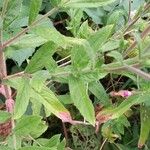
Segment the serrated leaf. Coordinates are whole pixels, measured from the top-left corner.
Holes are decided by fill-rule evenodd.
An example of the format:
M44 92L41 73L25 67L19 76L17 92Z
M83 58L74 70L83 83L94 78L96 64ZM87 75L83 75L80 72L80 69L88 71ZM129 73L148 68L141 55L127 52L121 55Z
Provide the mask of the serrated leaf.
M119 48L120 44L120 40L109 40L108 42L103 45L101 49L103 53L106 52Z
M32 75L32 78L30 82L30 86L31 84L33 88L34 86L34 89L37 89L35 90L40 92L42 89L46 80L46 79L50 78L50 76L48 72L49 71L42 70L40 71L38 71Z
M113 27L112 25L107 25L109 26L106 26L100 29L92 35L90 36L88 40L91 46L95 52L99 51L102 45L107 41L111 34Z
M44 88L40 91L42 92L39 92L34 89L32 91L31 97L38 100L39 102L43 104L45 108L55 115L59 118L63 120L62 116L63 118L62 113L63 113L67 115L69 116L67 117L71 117L69 112L60 102L51 90L46 87L42 87ZM70 119L72 118L67 118Z
M83 7L84 8L88 7L89 8L94 7L98 7L106 5L116 1L117 0L70 0L69 2L65 3L64 7L78 8Z
M71 51L71 59L72 65L75 69L79 70L87 67L89 63L89 58L86 51L84 47L79 45L77 45L73 47Z
M35 34L42 37L43 38L49 41L51 41L58 45L59 46L66 47L66 43L65 36L61 34L54 28L39 27L37 27L33 29L34 34Z
M104 88L100 82L93 82L89 83L89 90L99 99L100 103L102 103L104 105L110 105L111 104L109 98L109 97L106 92Z
M85 119L93 125L95 124L95 117L94 108L91 101L88 96L87 91L87 87L82 80L79 79L72 76L72 77L69 78L69 86L71 97L73 101L75 106L79 109L80 113L82 114Z
M35 54L32 58L28 66L26 67L25 72L32 73L36 72L36 71L40 70L46 66L49 65L50 68L51 66L51 69L56 67L56 63L55 62L52 58L51 56L52 56L55 51L57 47L54 43L50 42L48 42L44 44Z
M16 99L14 110L14 119L17 119L21 117L25 112L29 103L30 93L30 91L29 80L25 78L22 78L22 82L19 83L21 83L18 88L17 90L17 94Z
M26 136L30 134L31 132L35 130L35 128L38 128L38 124L39 125L41 121L41 117L39 116L23 116L16 124L15 128L14 129L15 134L19 136Z
M29 19L29 25L33 23L32 22L36 20L37 17L41 7L42 1L43 0L31 0L30 2L30 6Z
M19 49L24 48L35 48L45 43L46 41L47 43L47 40L41 37L34 34L26 34L20 38L15 42L14 42L9 46L16 48L20 47L19 48Z
M27 59L31 56L32 56L32 55L35 50L35 48L45 43L48 40L46 40L41 37L37 36L33 34L27 34L25 35L17 41L12 44L7 48L6 47L5 54L6 58L8 58L12 59L17 62L19 66Z
M4 123L6 121L11 118L11 114L5 111L0 111L0 123Z

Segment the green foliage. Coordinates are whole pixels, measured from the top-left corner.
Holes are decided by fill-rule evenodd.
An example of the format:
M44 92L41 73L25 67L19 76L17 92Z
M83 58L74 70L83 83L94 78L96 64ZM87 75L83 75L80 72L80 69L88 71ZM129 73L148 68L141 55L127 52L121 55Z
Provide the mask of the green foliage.
M91 123L93 125L95 124L94 109L92 105L92 103L88 96L87 91L87 83L85 83L81 80L78 80L80 79L74 77L70 77L69 82L69 87L72 100L73 100L74 104L79 110L85 119ZM77 93L79 94L76 94Z
M130 150L145 146L148 150L150 146L149 134L150 130L149 113L150 86L149 82L150 78L149 71L150 65L149 61L150 55L149 49L150 45L149 28L149 12L150 8L149 1L143 0L126 1L120 0L55 0L51 1L47 0L0 0L0 7L0 95L1 103L6 103L6 106L0 110L0 136L6 134L10 129L9 121L11 120L12 128L12 132L5 138L6 142L0 144L0 149L17 150L66 150L66 142L70 148L81 150L86 149L107 149L116 150L116 148ZM63 128L66 139L55 131L51 125L57 126L61 126L53 115L60 119L63 123ZM14 106L8 99L14 99ZM10 107L13 108L13 112L8 112ZM65 127L65 122L72 124ZM71 137L66 135L69 130ZM131 136L132 131L135 131L135 135ZM123 93L123 89L128 93ZM99 124L103 127L99 129ZM124 95L130 93L130 95ZM95 134L96 129L97 135Z
M29 25L31 25L33 21L35 21L38 15L42 2L42 0L31 0L30 5L29 19Z

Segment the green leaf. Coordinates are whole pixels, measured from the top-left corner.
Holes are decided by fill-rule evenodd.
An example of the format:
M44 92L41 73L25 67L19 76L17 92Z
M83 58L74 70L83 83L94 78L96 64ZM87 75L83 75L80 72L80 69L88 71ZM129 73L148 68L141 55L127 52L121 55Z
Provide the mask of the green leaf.
M71 51L71 57L72 65L75 69L79 70L87 67L89 63L89 58L85 49L85 47L78 45L77 45L73 47Z
M147 102L149 99L150 98L149 91L145 91L147 92L141 92L137 94L131 96L121 103L118 107L114 108L109 108L102 111L100 111L100 112L97 116L97 118L102 118L103 120L104 116L106 119L108 116L108 120L110 119L114 119L119 117L124 114L127 110L129 110L131 106L139 104L143 102ZM99 119L100 121L102 120L100 119Z
M34 129L35 130L31 131L30 135L34 138L37 138L41 135L46 131L48 127L45 122L41 122L37 125L39 126L34 127Z
M79 109L80 113L82 114L85 119L93 125L95 124L95 117L94 108L91 101L88 96L87 91L88 88L87 85L84 84L82 80L79 79L72 76L72 77L69 78L69 86L71 97L73 101L75 106Z
M114 58L119 62L121 62L119 63L123 62L123 58L121 54L122 53L120 53L117 51L112 51L110 52L106 55Z
M6 13L3 26L5 30L18 16L19 16L22 8L22 0L9 0Z
M24 147L17 150L58 150L55 148L51 148L45 147L41 146L43 147L33 146L26 146L28 147Z
M34 48L38 47L46 42L47 42L47 40L41 37L34 34L26 34L20 38L15 42L13 42L10 46L18 49L25 48Z
M39 102L43 104L45 108L55 115L59 118L62 119L60 115L62 114L60 113L67 113L69 116L70 114L68 111L60 102L51 90L46 87L42 87L44 88L40 91L42 92L39 92L34 89L33 88L31 97L38 100Z
M42 37L43 38L49 41L51 41L58 45L59 46L66 47L66 43L67 43L65 39L65 36L61 34L54 28L39 27L37 27L33 29L34 34L35 34Z
M148 139L150 131L150 108L148 104L148 106L144 103L142 104L141 105L140 114L141 122L140 137L138 143L138 147L141 148L145 145L145 143Z
M30 83L35 90L39 92L41 91L44 85L45 81L49 78L50 78L50 76L48 72L49 71L42 70L40 71L35 72L37 73L32 74L32 78L30 82Z
M61 143L58 144L57 149L58 150L65 150L66 142L66 140L64 138L61 142Z
M90 37L88 40L91 46L95 52L99 51L102 45L107 41L110 36L112 32L113 26L112 25L108 25L100 29L91 36Z
M26 34L17 41L12 44L7 48L6 47L5 54L6 58L8 58L12 59L17 62L19 66L27 59L31 56L32 56L32 55L35 50L35 48L45 43L46 41L48 41L43 38L33 34Z
M109 51L119 48L120 44L120 40L109 40L108 42L103 45L101 49L103 53Z
M22 82L20 82L20 84L17 90L16 103L15 102L14 115L14 119L17 119L21 117L25 112L27 108L29 101L30 95L30 91L29 80L25 78L22 78Z
M57 147L60 142L60 136L62 135L58 134L56 135L55 135L49 139L49 141L43 146L48 147Z
M34 54L35 49L33 48L28 48L18 49L18 50L11 47L7 48L7 49L5 53L6 57L10 59L13 59L16 63L17 61L18 66L21 66L23 62L31 56L32 56L33 52Z
M0 111L0 123L4 123L6 121L11 118L11 114L5 111Z
M28 135L36 129L37 129L39 125L41 122L41 117L39 116L23 116L16 124L15 128L14 129L15 134L19 136L26 136Z
M71 95L66 94L64 95L60 95L56 97L60 100L61 103L66 104L73 104L73 102L70 96Z
M52 42L48 42L42 46L35 54L32 58L28 66L26 67L25 72L32 73L36 72L36 71L40 70L46 66L47 66L47 63L51 68L55 68L56 67L56 63L55 62L52 58L53 57L51 57L56 50L57 46L53 43Z
M88 8L95 7L103 6L111 3L117 1L115 0L70 0L70 1L64 4L64 7L78 8L83 7L83 8L88 7Z
M37 17L41 7L42 1L43 0L31 0L30 2L30 6L29 19L29 25L33 23L32 22L36 20Z
M110 105L111 103L109 99L109 97L106 92L104 88L100 82L93 82L89 83L89 90L99 99L100 103L102 103L104 105Z

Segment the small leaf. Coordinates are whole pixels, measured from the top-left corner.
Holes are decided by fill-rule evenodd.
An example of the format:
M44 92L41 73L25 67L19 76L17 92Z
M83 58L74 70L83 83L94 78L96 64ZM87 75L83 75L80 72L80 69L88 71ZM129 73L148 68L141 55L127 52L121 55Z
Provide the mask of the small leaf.
M40 92L42 89L46 80L47 79L51 76L49 75L48 71L42 70L40 71L35 72L37 73L32 74L32 78L30 82L30 86L31 84L33 88Z
M35 34L42 37L43 38L54 43L63 47L67 47L66 46L67 41L65 40L65 36L61 34L54 28L39 27L37 27L33 29L34 34Z
M65 150L66 142L66 140L64 138L61 142L61 143L58 144L57 149L58 150Z
M36 20L37 17L40 10L41 4L42 4L42 0L31 0L30 5L29 19L29 25L33 23L32 22Z
M121 54L117 51L112 51L110 52L106 55L114 58L117 60L117 61L122 63L123 62L123 58Z
M70 122L72 120L69 112L60 102L51 90L46 87L42 87L44 88L39 92L34 89L32 91L31 97L38 100L39 102L43 104L45 108L51 112L63 121L65 119L62 117L67 117L65 116L69 117L66 119L69 119L64 121Z
M14 119L17 119L21 117L25 112L27 108L29 101L30 95L30 91L29 80L25 78L22 78L22 81L19 86L17 90L16 103L15 102L14 115Z
M102 103L104 105L110 105L111 104L109 98L109 97L106 92L104 88L100 82L93 82L89 83L89 90L99 99L100 103Z
M85 49L85 47L78 45L77 45L73 47L71 51L71 58L72 66L76 68L75 69L79 70L87 67L89 63L89 58Z
M54 43L50 42L48 42L42 46L35 54L32 58L28 66L26 67L25 72L32 73L36 72L36 71L40 70L49 64L49 65L51 68L55 68L56 67L56 63L55 62L52 58L51 56L52 56L55 51L57 47Z
M58 134L56 135L55 135L48 140L48 142L43 146L48 147L57 147L60 142L60 136L62 135Z
M27 34L25 35L18 40L12 44L7 48L6 47L5 54L6 58L8 58L12 59L17 62L19 66L27 59L31 56L32 56L32 55L35 50L35 48L45 43L47 40L44 39L36 35L32 34Z
M106 0L108 1L104 0L71 0L65 4L64 7L69 7L73 8L71 7L76 8L81 8L81 7L85 8L88 7L86 8L98 7L103 6L109 4L113 2L115 2L115 0Z
M46 131L48 127L45 123L44 121L42 122L41 122L37 125L39 126L34 127L34 129L35 130L31 131L30 135L34 138L37 138L41 135Z
M107 25L109 26L106 26L100 29L91 36L90 36L88 40L91 46L95 52L99 51L102 45L107 41L110 36L112 32L113 26L111 25Z
M84 85L83 81L74 77L70 77L69 80L69 86L71 97L73 101L75 106L79 109L80 112L87 121L89 121L93 126L95 123L95 117L94 108L91 101L88 96L87 92L87 88L85 84Z

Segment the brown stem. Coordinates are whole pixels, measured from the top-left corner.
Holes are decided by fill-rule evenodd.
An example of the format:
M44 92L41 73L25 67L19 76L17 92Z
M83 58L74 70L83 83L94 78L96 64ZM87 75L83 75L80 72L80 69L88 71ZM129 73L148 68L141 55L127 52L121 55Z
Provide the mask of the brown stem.
M125 35L127 31L128 32L133 25L139 20L141 16L138 14L136 14L133 19L128 25L127 27L123 32ZM143 13L145 13L150 7L150 3L147 3L144 8Z
M66 145L68 145L68 135L66 127L64 122L62 122L64 135L66 140Z
M137 41L134 41L132 45L126 50L124 54L124 58L126 58L131 51L136 47L137 43ZM141 34L141 39L144 39L150 32L150 24Z

